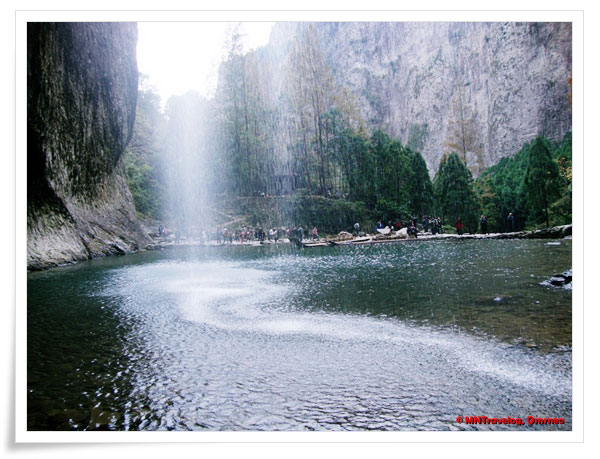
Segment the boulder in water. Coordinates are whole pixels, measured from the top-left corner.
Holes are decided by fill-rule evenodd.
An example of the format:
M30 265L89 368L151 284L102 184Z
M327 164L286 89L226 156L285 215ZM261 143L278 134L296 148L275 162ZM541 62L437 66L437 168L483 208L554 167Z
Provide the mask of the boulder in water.
M562 273L553 275L551 278L541 283L543 285L550 285L556 287L561 287L566 289L570 289L572 285L572 270L569 270Z

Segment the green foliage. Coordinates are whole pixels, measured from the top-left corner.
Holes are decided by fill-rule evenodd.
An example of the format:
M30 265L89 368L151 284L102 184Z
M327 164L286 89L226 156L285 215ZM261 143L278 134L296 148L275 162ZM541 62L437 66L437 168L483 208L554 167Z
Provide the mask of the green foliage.
M572 219L572 142L571 133L569 132L564 137L560 146L553 155L557 162L559 178L558 181L560 198L550 205L550 225L560 225L570 223Z
M533 143L530 149L529 156L529 160L525 174L524 181L528 207L530 211L530 217L533 223L537 224L545 222L547 227L549 226L549 208L553 201L559 197L559 176L558 165L552 158L550 152L542 138L538 137Z
M163 121L159 106L159 96L150 89L138 91L136 118L133 136L123 156L123 161L128 186L132 194L137 213L145 218L162 219L164 206L165 192L164 178L161 174L161 158L160 139Z
M409 214L409 211L406 205L399 204L395 201L381 197L377 199L376 210L376 214L379 220L386 222L390 220L395 221L399 219L401 220L407 218Z
M474 190L481 214L487 217L488 232L499 232L503 231L502 217L497 210L497 204L498 198L495 193L490 175L486 175L474 183Z
M360 133L355 133L348 122L338 110L333 108L323 116L331 139L327 143L327 152L330 157L330 163L336 165L337 176L331 177L331 181L334 192L342 193L352 201L361 201L371 208L376 204L376 192L372 185L375 173L375 164L373 155L369 148L369 141Z
M492 232L508 231L507 220L509 213L513 213L514 219L514 230L522 230L525 226L527 217L525 194L523 187L523 180L529 153L529 146L527 143L515 156L504 158L497 164L484 170L478 179L475 187L482 213L488 217L488 229Z
M354 223L359 222L362 228L369 228L376 215L361 202L356 202L339 199L331 199L320 196L314 196L303 194L297 194L293 196L262 198L236 198L229 200L225 203L228 208L232 209L238 214L245 216L245 224L255 227L260 226L264 228L277 227L295 227L302 226L306 232L316 226L321 234L336 234L343 230L352 231Z
M423 147L429 135L428 125L426 122L422 124L411 124L407 143L407 147L413 150L421 150Z
M135 131L123 160L127 179L138 213L145 217L160 219L178 215L197 220L202 216L201 204L207 200L220 206L229 199L248 198L257 208L239 208L252 225L256 221L287 225L317 225L321 231L334 233L344 229L351 230L356 220L366 229L378 220L405 220L411 216L438 215L451 227L459 216L469 232L477 232L481 213L487 216L489 231L505 231L508 213L514 213L516 230L550 224L563 224L571 221L572 169L572 149L570 132L560 143L540 138L526 145L516 154L483 171L475 183L465 161L478 168L480 160L475 125L461 91L457 92L452 133L447 145L461 146L463 150L445 156L432 183L426 164L418 150L428 135L428 125L412 124L409 133L409 147L380 130L367 133L352 93L335 82L315 30L309 27L293 47L284 78L287 91L276 101L266 92L268 72L260 68L256 52L241 54L240 33L232 34L227 60L221 67L220 84L213 102L192 94L171 98L163 115L160 110L158 96L150 90L139 91ZM256 197L262 192L272 195L266 201Z
M129 188L132 194L137 212L143 216L154 218L160 218L160 213L159 200L156 198L157 192L160 188L156 180L154 170L150 165L132 162L126 166L126 175Z
M433 186L428 171L427 166L422 156L419 152L413 152L409 152L412 156L410 166L412 173L411 177L408 183L409 205L411 214L420 216L425 215L431 215L434 207Z
M415 175L412 169L412 163L415 154L405 147L397 140L391 139L382 130L376 130L371 137L369 150L374 162L374 184L376 204L376 210L380 218L386 221L407 218L411 212L411 200Z
M426 165L421 156L380 130L369 134L365 131L357 101L351 91L338 85L326 59L322 39L314 27L307 25L293 40L283 76L284 91L277 101L265 92L263 81L268 73L259 67L255 52L241 55L238 31L231 34L228 56L221 69L220 85L215 99L218 139L216 147L220 158L218 176L224 178L222 192L230 196L255 196L262 190L273 196L298 194L299 189L305 190L306 195L341 199L361 203L368 209L380 214L377 218L404 219L413 214L431 213L433 206L433 191ZM422 146L428 134L428 126L415 124L411 130L410 144L416 148ZM291 185L284 191L271 185L283 181Z
M456 153L452 153L442 159L437 173L434 180L434 191L439 209L439 213L446 222L455 222L459 217L469 232L474 233L477 229L477 213L478 209L475 195L473 189L473 179L470 171L469 171Z
M572 151L570 131L564 137L560 144L541 137L534 142L525 144L516 155L504 158L497 164L484 170L477 180L475 187L481 212L488 216L488 228L492 231L507 231L506 218L511 211L515 218L515 230L519 230L535 228L541 223L553 225L567 224L571 222L571 186L572 176L571 151ZM558 168L558 177L551 172L554 178L549 183L551 190L548 211L548 222L546 222L544 207L535 209L531 198L528 205L527 192L525 186L526 173L530 165L531 151L535 144L538 151L547 150ZM548 161L546 156L546 164L553 169ZM546 184L539 184L544 188Z

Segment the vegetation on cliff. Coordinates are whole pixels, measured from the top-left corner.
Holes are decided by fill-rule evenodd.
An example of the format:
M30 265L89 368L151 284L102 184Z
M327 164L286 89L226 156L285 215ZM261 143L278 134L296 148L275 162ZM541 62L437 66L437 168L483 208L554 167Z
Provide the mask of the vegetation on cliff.
M556 142L540 137L524 145L518 153L511 157L504 158L497 164L484 170L475 183L475 190L482 214L488 215L488 228L492 231L503 231L507 229L506 223L509 213L513 213L515 220L515 229L530 229L548 225L553 226L570 223L572 218L571 190L572 184L572 149L571 132L564 135L562 142ZM546 204L540 197L543 192L547 194ZM529 175L529 186L526 185L526 180ZM541 162L538 156L543 156Z
M505 231L507 215L514 213L514 229L534 228L541 225L569 223L571 214L570 177L571 160L570 133L561 144L542 137L488 169L483 169L482 130L473 112L473 101L468 98L468 83L455 74L446 144L437 156L442 158L432 183L420 147L429 130L428 124L413 122L407 145L389 135L386 126L371 128L373 121L364 120L358 97L335 74L315 24L308 24L291 37L278 72L266 65L270 62L260 49L243 55L241 31L233 29L227 44L227 56L220 69L216 94L210 101L194 93L170 98L164 113L147 101L156 99L149 88L142 89L138 106L139 125L127 155L127 176L140 216L166 220L181 228L190 220L210 224L201 206L208 205L227 215L221 223L236 221L265 225L316 225L333 232L350 229L356 220L366 228L379 220L386 222L435 215L451 226L460 217L468 231L477 231L480 215L487 215L489 231Z
M138 120L132 141L125 155L127 178L139 214L145 218L166 220L177 226L176 214L168 200L169 178L166 172L178 163L176 149L189 148L204 160L203 166L214 174L204 172L198 179L206 181L204 190L212 190L212 194L205 196L211 206L226 214L222 223L234 220L250 225L279 226L317 226L325 232L348 230L358 221L363 228L369 228L377 221L401 220L428 215L439 215L445 223L451 225L460 217L469 232L478 231L479 215L487 215L489 231L507 231L506 218L511 211L515 217L515 230L532 229L543 226L568 224L571 219L571 136L569 132L560 144L541 137L525 145L515 156L502 159L498 164L486 169L475 181L459 153L447 154L443 159L432 183L422 156L378 129L369 136L362 130L356 130L341 120L339 113L332 109L322 117L328 120L330 137L324 150L330 170L335 170L335 175L325 174L323 193L317 173L309 182L314 186L285 189L286 184L264 190L253 190L251 176L258 176L251 162L230 164L235 158L216 154L207 157L200 149L206 149L206 138L198 138L175 149L172 141L178 130L177 120L184 104L181 97L170 102L165 113L160 112L155 93L147 88L140 91L138 99ZM226 182L239 175L244 176L246 190ZM202 122L204 114L194 114L186 107L187 121ZM205 105L206 100L190 94L182 99ZM253 156L267 163L269 152L260 151ZM260 178L263 184L278 178L268 174ZM182 201L183 197L179 195L174 199ZM548 198L544 204L541 195ZM308 167L299 163L298 168ZM542 153L544 161L538 159Z

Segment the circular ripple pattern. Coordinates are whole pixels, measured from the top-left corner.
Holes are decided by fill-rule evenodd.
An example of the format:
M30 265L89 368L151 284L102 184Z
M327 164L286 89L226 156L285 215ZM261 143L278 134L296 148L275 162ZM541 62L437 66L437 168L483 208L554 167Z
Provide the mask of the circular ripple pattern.
M523 240L509 245L497 241L487 246L485 263L477 255L481 240L467 244L405 245L298 252L283 248L231 248L217 253L210 248L189 253L142 255L124 266L87 266L29 277L31 286L78 277L73 297L86 298L85 311L97 309L106 314L93 317L106 327L107 343L95 339L95 359L62 359L68 386L62 389L62 403L43 399L60 391L55 380L49 389L36 357L30 353L30 399L38 410L30 410L30 426L44 417L36 411L53 409L54 428L142 430L435 430L571 429L571 374L570 319L570 292L540 287L539 280L570 260L570 250ZM564 426L472 426L456 423L456 416L564 417ZM53 305L45 305L47 325L55 321ZM550 250L558 251L545 266L540 265Z

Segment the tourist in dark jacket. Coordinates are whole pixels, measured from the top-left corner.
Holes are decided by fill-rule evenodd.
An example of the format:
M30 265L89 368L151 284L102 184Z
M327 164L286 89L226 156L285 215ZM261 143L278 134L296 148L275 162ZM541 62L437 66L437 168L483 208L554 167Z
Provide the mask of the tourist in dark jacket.
M487 217L484 215L482 215L480 219L480 223L481 229L482 234L487 234Z
M507 218L508 230L509 232L513 232L514 230L514 215L510 212Z

